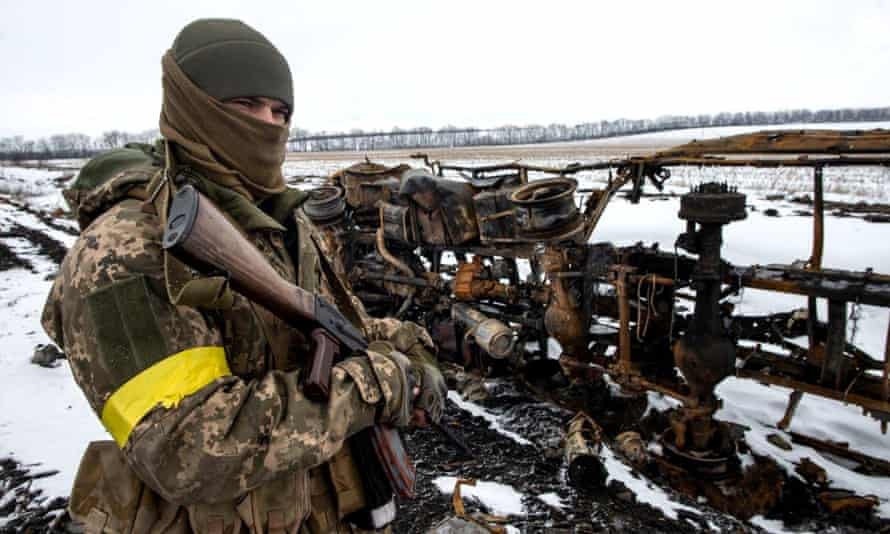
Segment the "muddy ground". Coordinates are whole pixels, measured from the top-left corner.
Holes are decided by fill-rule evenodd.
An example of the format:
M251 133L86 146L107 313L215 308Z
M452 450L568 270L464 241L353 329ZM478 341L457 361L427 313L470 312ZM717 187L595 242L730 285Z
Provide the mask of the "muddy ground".
M418 462L418 499L400 504L402 512L395 526L395 532L418 532L412 528L432 526L452 513L451 496L443 494L431 482L437 477L444 476L498 482L510 486L524 495L525 515L509 518L509 523L523 532L535 533L632 532L697 532L708 529L707 519L727 530L748 531L743 524L715 513L689 514L677 520L668 519L658 510L627 497L620 486L579 490L567 484L560 442L565 425L574 414L540 402L507 380L490 381L491 398L476 402L503 418L508 429L531 441L531 445L521 444L489 427L487 422L460 409L451 401L444 420L469 443L473 454L470 458L440 432L431 428L415 430L406 434L407 445ZM555 508L536 497L546 493L557 493L564 506ZM464 499L468 512L493 513L478 501Z

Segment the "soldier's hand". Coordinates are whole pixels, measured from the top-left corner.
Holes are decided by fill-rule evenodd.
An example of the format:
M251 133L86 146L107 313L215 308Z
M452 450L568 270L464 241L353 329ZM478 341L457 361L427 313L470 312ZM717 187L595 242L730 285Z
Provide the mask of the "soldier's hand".
M447 394L447 387L437 365L436 352L436 347L428 333L424 328L410 321L401 321L397 328L388 334L388 338L398 351L406 355L411 362L412 370L416 384L414 388L415 408L412 422L417 426L425 426L429 420L436 422L440 420Z
M414 399L414 416L412 420L416 426L426 426L428 421L437 422L441 419L444 409L448 390L443 376L435 366L417 361L412 361L410 370L414 377L415 383L413 389Z
M444 379L438 369L433 365L418 358L412 359L396 349L388 342L375 341L368 348L389 358L401 369L405 377L405 388L403 394L403 408L396 411L405 414L393 422L398 425L414 424L422 427L429 421L438 422L444 410L447 387Z

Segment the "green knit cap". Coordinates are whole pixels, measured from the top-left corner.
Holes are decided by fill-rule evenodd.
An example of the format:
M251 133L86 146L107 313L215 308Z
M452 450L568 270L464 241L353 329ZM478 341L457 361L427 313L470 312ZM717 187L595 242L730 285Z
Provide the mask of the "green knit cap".
M199 19L184 27L174 41L172 49L176 62L195 84L212 97L222 100L238 97L259 96L281 100L293 111L293 84L290 70L286 59L265 36L241 21L232 19Z

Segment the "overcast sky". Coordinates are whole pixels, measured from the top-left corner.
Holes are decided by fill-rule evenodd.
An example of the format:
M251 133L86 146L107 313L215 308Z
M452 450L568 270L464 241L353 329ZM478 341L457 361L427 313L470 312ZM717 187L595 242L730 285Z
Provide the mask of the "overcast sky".
M265 34L288 57L295 82L294 125L315 131L449 125L491 127L505 124L574 123L623 117L637 118L730 111L879 106L890 106L890 1L585 1L538 0L534 2L478 0L420 1L186 1L77 1L0 0L0 136L20 134L30 138L57 133L82 132L93 136L110 129L138 131L156 128L160 101L160 58L182 26L199 17L239 17Z

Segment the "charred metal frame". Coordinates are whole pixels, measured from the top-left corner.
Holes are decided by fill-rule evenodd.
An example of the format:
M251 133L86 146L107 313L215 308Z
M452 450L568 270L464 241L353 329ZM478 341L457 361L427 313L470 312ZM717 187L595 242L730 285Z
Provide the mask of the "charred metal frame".
M885 434L890 420L890 325L883 360L867 355L845 339L848 303L890 307L890 276L867 271L859 272L822 268L825 241L823 175L825 167L890 166L890 131L869 131L772 131L690 143L648 156L555 167L529 165L519 162L478 166L452 165L415 154L438 177L457 172L478 191L486 191L508 182L520 187L511 197L518 210L528 209L528 216L517 215L517 225L529 224L514 240L453 245L418 242L405 248L384 238L382 214L379 229L349 234L349 242L371 244L389 267L378 272L357 265L350 279L401 287L411 302L393 300L390 310L425 323L435 337L453 319L455 334L442 334L443 346L452 345L463 363L473 362L496 346L494 360L522 363L512 352L526 341L538 341L545 360L548 335L562 344L561 367L570 384L595 381L603 372L630 391L654 390L680 400L684 407L675 413L662 441L681 463L685 457L702 473L721 476L733 451L725 429L713 417L720 404L713 391L722 378L733 375L793 389L780 428L787 429L804 392L854 404L878 419ZM631 202L639 202L647 183L661 191L672 167L813 168L813 244L808 260L788 265L729 266L720 256L722 226L745 217L745 197L721 184L705 184L681 198L680 216L688 225L676 244L698 257L637 246L620 248L589 242L606 207L619 190L628 189ZM780 314L754 319L734 316L724 298L746 288L807 296L805 314ZM610 171L605 188L583 191L588 195L578 217L570 212L575 206L559 204L571 177L583 171ZM519 280L516 258L531 261L531 280ZM441 262L442 252L454 253L460 265L452 271ZM816 306L819 298L828 300L828 316L820 322ZM693 314L679 313L677 299L694 301ZM805 333L809 345L803 348L785 339ZM425 273L414 249L430 261ZM778 345L790 354L769 350L763 344ZM533 174L548 176L550 181L528 179ZM751 341L755 346L739 346L739 339ZM375 174L392 175L387 169L374 169Z
M530 173L564 177L585 171L616 170L605 189L591 191L584 208L584 243L589 239L608 203L619 190L631 184L631 201L638 201L646 180L660 190L672 167L749 167L762 168L807 167L813 169L813 231L812 252L805 265L735 266L725 273L723 283L738 290L743 287L807 296L808 348L797 351L797 359L818 365L818 379L806 378L801 374L774 372L777 356L762 349L739 348L738 355L744 364L735 371L737 376L793 389L786 414L778 425L786 429L804 392L858 405L880 420L882 432L886 433L890 414L890 324L883 362L866 356L846 342L847 303L854 303L890 307L890 276L870 272L853 272L822 268L825 234L824 218L823 171L827 167L870 166L890 166L890 132L884 130L862 131L784 131L760 132L706 141L696 141L648 156L558 167L527 165L519 162L471 167L446 164L422 154L413 154L439 176L450 170L472 180L483 180L496 173L515 172L525 184ZM610 267L611 276L607 279L615 286L619 326L617 358L607 368L618 382L635 389L653 389L691 403L687 385L676 388L641 375L632 362L630 305L632 292L628 277L637 267L617 264ZM829 314L826 325L821 328L816 306L819 298L828 299ZM701 297L700 291L696 293L696 310L705 305L713 306L718 299ZM558 270L551 273L551 289L564 293ZM867 371L880 372L880 378L870 375ZM851 362L844 354L851 354L857 361Z

